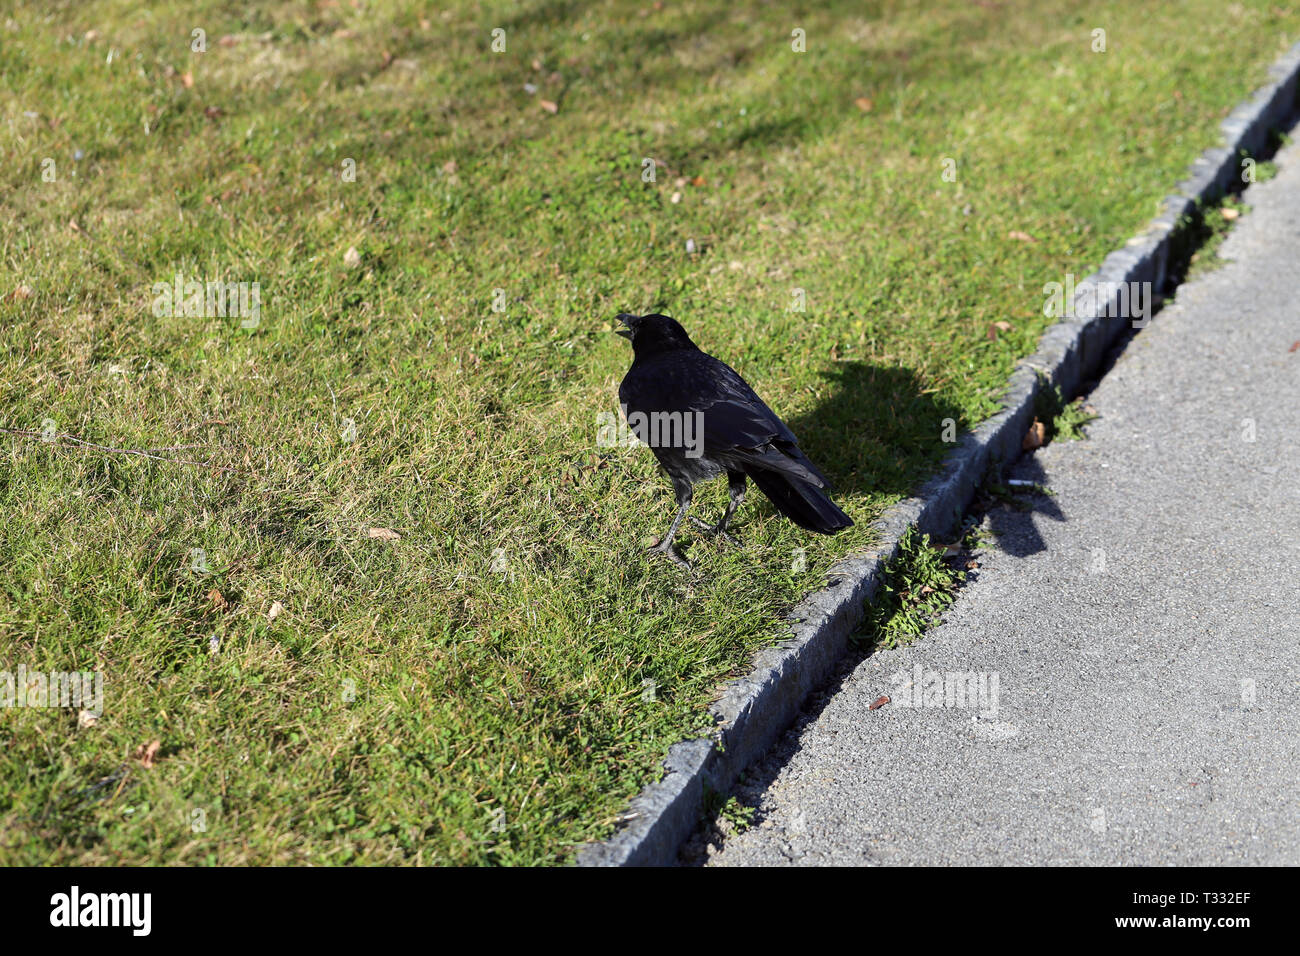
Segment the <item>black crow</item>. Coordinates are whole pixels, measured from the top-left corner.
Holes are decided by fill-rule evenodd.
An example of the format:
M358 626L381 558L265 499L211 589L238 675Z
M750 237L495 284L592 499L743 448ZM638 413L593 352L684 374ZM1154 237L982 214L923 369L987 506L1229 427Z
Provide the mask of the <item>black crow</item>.
M720 521L712 527L696 518L691 519L708 533L728 539L726 527L744 497L748 475L782 514L804 529L830 535L854 524L826 495L831 484L798 448L796 437L733 369L699 349L676 320L663 314L636 315L623 313L616 318L626 326L617 333L631 340L635 359L620 386L619 397L631 431L651 449L672 481L679 508L666 536L653 548L685 567L691 566L671 545L689 508L695 483L727 474L730 500Z

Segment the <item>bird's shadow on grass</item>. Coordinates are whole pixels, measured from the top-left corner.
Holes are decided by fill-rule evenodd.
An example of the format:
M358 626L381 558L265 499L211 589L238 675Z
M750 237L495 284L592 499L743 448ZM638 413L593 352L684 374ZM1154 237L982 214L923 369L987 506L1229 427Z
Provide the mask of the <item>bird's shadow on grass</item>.
M838 494L878 500L913 494L937 472L964 432L958 407L935 396L910 368L844 361L822 373L832 388L811 408L787 421L806 454L832 480ZM1024 558L1047 547L1035 526L1035 519L1067 520L1053 498L997 483L1004 496L990 496L987 485L968 506L966 515L988 515L990 528L1003 550ZM1024 455L1011 469L1008 475L1043 485L1047 479L1033 455Z
M805 453L831 480L837 492L857 497L894 497L914 491L955 446L951 438L961 436L960 409L930 393L912 369L847 360L820 373L830 386L813 407L786 420Z

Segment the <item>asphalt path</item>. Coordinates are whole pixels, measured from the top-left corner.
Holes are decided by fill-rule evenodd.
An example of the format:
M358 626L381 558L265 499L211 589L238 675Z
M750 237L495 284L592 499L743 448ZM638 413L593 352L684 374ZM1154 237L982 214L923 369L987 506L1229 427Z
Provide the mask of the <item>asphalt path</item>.
M1131 343L1088 399L1100 415L1084 441L1057 442L1019 460L1011 475L1043 483L1053 494L1029 496L1030 513L1002 507L987 513L978 568L940 624L910 648L875 653L846 668L735 792L757 812L749 829L695 841L685 858L714 865L1030 864L1300 864L1300 145L1278 154L1278 175L1245 191L1248 206L1220 251L1227 264L1190 281ZM869 710L882 695L892 703Z

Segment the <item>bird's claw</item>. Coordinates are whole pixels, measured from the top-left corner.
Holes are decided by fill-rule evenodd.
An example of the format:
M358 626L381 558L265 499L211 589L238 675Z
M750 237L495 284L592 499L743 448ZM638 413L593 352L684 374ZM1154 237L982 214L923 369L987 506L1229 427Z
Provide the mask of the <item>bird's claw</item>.
M668 558L681 567L690 570L692 566L689 561L682 556L679 552L670 545L666 547L661 543L646 549L646 554L656 553L661 554Z

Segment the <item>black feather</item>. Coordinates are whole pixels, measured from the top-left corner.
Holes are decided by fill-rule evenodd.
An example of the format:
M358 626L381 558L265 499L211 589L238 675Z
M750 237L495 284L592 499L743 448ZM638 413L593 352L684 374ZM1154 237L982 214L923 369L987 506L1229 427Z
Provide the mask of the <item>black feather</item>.
M698 349L678 322L660 314L641 316L625 314L618 317L628 327L620 333L632 340L635 358L619 389L620 400L637 436L648 444L673 482L679 504L678 516L661 549L671 553L671 540L690 502L693 484L727 473L730 477L733 502L715 530L722 531L744 490L745 476L751 478L780 512L805 529L830 535L854 524L825 494L831 483L800 450L795 436L734 369ZM693 447L665 441L636 424L655 414L681 417L698 415L700 429Z
M752 467L745 472L780 512L802 528L824 534L833 534L853 525L853 521L818 488L806 482L777 473Z

